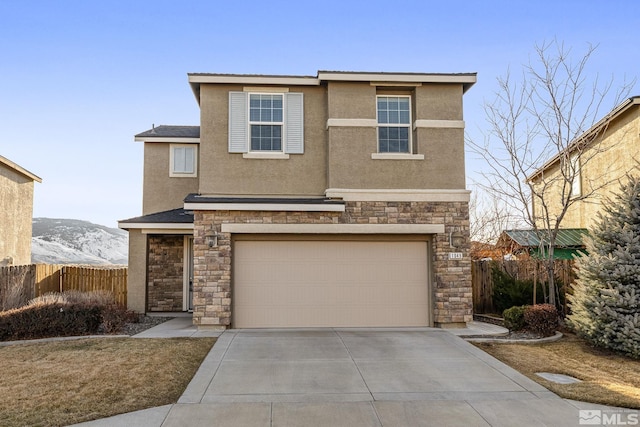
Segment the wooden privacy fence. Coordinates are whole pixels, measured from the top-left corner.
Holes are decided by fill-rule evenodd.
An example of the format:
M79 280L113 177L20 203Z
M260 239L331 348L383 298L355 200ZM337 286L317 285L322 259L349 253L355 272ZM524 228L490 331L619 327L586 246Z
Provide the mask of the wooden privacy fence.
M16 308L25 304L34 297L35 269L35 265L22 265L20 266L10 266L0 267L0 311Z
M127 281L128 271L127 267L117 268L59 265L38 264L6 267L0 267L0 309L5 310L18 307L25 304L28 300L50 292L60 292L68 290L89 291L98 291L102 290L112 292L117 303L126 306L127 302Z
M472 261L472 284L474 313L494 313L495 309L492 298L493 292L492 268L496 266L517 280L532 280L535 286L542 286L547 283L547 279L548 275L544 261L533 259L528 260L506 261ZM555 260L555 278L565 285L571 285L575 279L573 270L574 260Z
M89 267L63 266L61 273L61 291L74 290L86 292L91 291L111 291L117 303L126 307L127 301L127 268L102 269Z

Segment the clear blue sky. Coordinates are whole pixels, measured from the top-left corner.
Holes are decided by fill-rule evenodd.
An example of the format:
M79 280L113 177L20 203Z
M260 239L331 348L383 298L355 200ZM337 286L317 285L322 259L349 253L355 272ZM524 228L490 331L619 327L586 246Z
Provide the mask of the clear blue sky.
M600 44L589 69L606 78L630 79L640 75L640 48L636 31L640 26L640 0L441 1L213 1L184 1L0 0L0 154L43 178L35 189L34 216L82 219L115 227L118 220L141 214L142 175L142 144L133 141L133 135L159 124L199 124L199 109L187 82L187 72L282 74L315 75L320 70L435 72L478 72L478 82L465 96L465 120L471 137L485 127L482 103L496 90L496 77L504 75L508 67L517 71L533 52L533 44L556 38L582 53L588 43ZM467 162L468 178L484 166L478 161Z

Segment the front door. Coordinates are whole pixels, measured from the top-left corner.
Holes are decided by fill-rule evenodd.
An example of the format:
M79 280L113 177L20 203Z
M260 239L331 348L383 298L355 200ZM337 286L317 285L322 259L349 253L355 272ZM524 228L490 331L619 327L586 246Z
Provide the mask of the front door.
M184 270L183 307L184 311L193 312L193 277L194 265L193 250L194 238L191 236L185 236L184 249Z

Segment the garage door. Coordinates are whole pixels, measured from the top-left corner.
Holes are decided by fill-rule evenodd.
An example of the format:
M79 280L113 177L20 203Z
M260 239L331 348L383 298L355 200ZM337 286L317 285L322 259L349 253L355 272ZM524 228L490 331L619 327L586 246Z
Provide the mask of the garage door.
M427 242L423 241L236 241L234 248L233 326L239 328L282 327L363 327L428 326L430 322L429 274Z

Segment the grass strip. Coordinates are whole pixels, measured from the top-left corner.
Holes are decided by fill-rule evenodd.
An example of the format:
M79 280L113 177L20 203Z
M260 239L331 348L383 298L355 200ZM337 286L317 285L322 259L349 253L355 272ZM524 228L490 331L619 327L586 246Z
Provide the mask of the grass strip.
M564 337L558 341L541 344L528 344L474 343L476 346L562 397L587 402L636 409L640 409L640 360L635 360L607 350L593 347L583 340L572 334L565 333ZM544 379L536 375L536 372L547 372L568 375L579 379L583 382L572 384L559 384Z
M175 403L183 392L215 341L215 338L132 339L128 338L84 339L80 340L17 345L0 348L0 365L2 369L2 380L0 384L0 418L2 426L62 426L152 407Z

